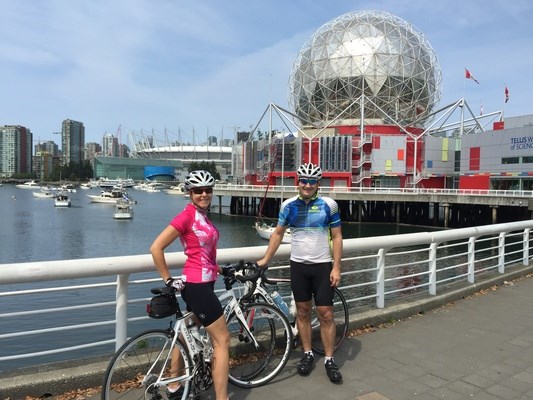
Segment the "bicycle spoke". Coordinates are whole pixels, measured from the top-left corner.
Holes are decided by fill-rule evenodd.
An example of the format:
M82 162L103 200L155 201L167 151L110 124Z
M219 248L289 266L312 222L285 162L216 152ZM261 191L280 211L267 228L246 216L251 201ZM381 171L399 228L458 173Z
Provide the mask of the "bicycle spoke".
M335 345L334 350L337 350L343 343L347 334L349 322L349 315L347 303L339 289L335 287L333 303L334 301L334 317L336 329ZM320 330L320 324L315 311L313 311L312 322L312 348L315 353L323 355L324 353L324 348L321 337Z
M230 349L230 382L241 387L254 387L266 383L275 377L287 363L291 348L291 331L286 319L277 308L264 304L255 303L243 306L243 310L246 326L241 322L235 313L228 319L228 328L231 336Z
M165 364L171 346L172 338L166 331L156 330L150 330L142 333L128 340L115 354L106 371L102 391L102 400L128 400L143 399L158 400L166 398L166 386L156 385L159 375L167 378L171 376L169 366ZM186 398L190 389L190 380L183 383L185 389L182 399ZM182 371L191 368L190 360L186 359ZM177 342L175 351L179 351L176 347L182 347L181 343ZM179 372L175 371L174 376Z

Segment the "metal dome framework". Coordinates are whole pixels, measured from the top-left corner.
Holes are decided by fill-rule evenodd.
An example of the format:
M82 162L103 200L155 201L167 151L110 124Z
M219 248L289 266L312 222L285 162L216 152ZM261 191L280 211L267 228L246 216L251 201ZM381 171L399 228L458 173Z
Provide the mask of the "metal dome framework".
M407 22L387 12L375 11L363 11L344 14L320 27L303 46L294 62L289 81L289 103L295 114L302 123L316 126L357 124L363 122L367 124L395 124L421 127L431 121L431 115L440 99L440 87L442 76L435 52L423 35Z

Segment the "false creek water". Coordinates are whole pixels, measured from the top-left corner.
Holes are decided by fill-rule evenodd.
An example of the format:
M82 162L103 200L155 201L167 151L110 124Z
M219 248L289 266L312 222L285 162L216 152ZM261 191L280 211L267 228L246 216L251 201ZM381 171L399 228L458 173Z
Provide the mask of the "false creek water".
M72 206L68 208L55 208L52 200L33 197L32 190L19 189L12 185L5 185L0 188L0 264L27 262L146 254L152 241L169 222L173 216L180 212L189 201L181 195L169 195L164 192L152 193L130 189L129 193L137 202L133 220L118 221L112 218L113 207L105 204L90 203L87 194L98 194L100 189L82 190L78 188L76 193L71 193ZM224 248L266 245L266 241L258 237L252 227L254 218L248 217L226 215L230 208L225 206L229 199L223 199L222 215L218 215L218 199L214 198L214 212L209 216L221 232L219 247ZM392 224L343 224L343 236L348 238L417 232L428 228L415 227ZM181 245L177 242L170 251L181 251ZM247 231L251 234L242 234Z

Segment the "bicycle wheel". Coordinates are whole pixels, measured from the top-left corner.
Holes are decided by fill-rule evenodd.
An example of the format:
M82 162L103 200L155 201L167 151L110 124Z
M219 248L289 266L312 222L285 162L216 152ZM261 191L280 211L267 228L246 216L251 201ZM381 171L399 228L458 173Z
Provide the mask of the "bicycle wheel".
M334 288L334 296L333 301L334 307L333 309L336 328L336 334L334 350L337 350L342 344L348 332L349 320L349 315L348 306L344 297L338 288ZM320 323L315 311L313 311L314 315L312 317L312 347L313 351L321 355L325 354L320 332Z
M166 399L166 387L153 385L165 367L168 372L169 365L165 366L165 364L173 338L168 330L147 330L129 339L113 356L106 370L102 387L101 400L135 399L146 400ZM185 375L187 371L192 371L193 367L189 356L182 343L178 340L175 345L174 349L183 355L184 364L181 375ZM186 399L191 389L191 379L181 383L185 390L181 399ZM162 377L170 377L166 372Z
M291 328L284 314L278 308L262 303L249 303L241 306L248 328L243 327L242 323L234 311L227 321L230 337L230 361L229 382L237 386L247 388L257 387L270 381L279 373L286 364L290 356L292 336Z

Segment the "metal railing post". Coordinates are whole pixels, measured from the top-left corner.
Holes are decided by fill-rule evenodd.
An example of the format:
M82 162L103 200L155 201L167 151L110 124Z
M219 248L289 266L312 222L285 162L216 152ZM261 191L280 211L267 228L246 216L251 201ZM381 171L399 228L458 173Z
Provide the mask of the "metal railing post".
M498 252L499 250L498 263L498 272L500 273L504 273L505 271L505 242L506 232L501 232L499 235Z
M524 265L528 265L529 263L529 246L530 234L530 230L531 229L527 228L524 230L523 243L523 257L522 264Z
M121 274L117 276L116 303L116 308L115 345L115 350L117 350L126 342L127 338L128 312L127 314L128 292L128 282L129 274Z
M431 243L429 251L429 274L428 278L429 288L429 295L436 295L437 291L436 289L437 285L437 253L438 243Z
M385 249L378 249L377 265L376 294L377 295L376 300L376 308L384 308L385 304L385 253L386 255Z
M476 238L474 237L470 237L468 243L468 271L467 275L468 277L467 279L469 283L474 283L475 281L475 246Z

